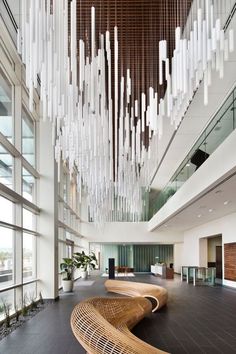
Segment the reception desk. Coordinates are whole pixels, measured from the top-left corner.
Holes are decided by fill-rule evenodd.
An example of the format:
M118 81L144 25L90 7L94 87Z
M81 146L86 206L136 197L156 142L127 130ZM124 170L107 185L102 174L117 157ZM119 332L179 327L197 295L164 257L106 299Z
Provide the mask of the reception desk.
M163 277L164 274L165 276L165 271L166 265L158 264L156 265L151 265L151 273L155 275L157 275Z
M166 264L157 264L155 265L151 265L151 273L155 275L155 276L159 276L164 279L173 279L174 273L172 268L167 268Z

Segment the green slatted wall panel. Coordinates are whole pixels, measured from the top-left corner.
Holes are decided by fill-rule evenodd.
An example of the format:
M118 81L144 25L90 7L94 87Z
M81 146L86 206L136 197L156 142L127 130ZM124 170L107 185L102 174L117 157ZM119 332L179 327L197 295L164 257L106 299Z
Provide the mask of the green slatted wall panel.
M165 262L169 267L170 263L173 263L173 245L134 245L133 248L133 257L134 271L137 272L150 272L150 265L156 263L157 259L155 259L155 257L159 257L158 261L161 262Z
M118 245L118 265L120 266L124 266L133 267L133 245Z

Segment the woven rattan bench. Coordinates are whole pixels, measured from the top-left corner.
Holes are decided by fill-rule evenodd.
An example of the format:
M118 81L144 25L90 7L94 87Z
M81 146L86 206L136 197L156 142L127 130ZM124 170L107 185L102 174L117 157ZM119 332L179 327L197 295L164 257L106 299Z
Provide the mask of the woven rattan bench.
M132 334L130 331L135 325L147 315L151 313L151 303L146 299L141 297L131 298L103 298L98 297L85 300L76 305L71 316L71 324L72 330L76 338L89 354L147 354L166 353L144 342Z
M124 281L115 280L109 279L104 284L108 292L112 292L124 295L133 297L134 296L141 296L147 298L152 304L152 312L154 312L162 307L167 304L168 294L165 288L155 285L151 284L134 282Z

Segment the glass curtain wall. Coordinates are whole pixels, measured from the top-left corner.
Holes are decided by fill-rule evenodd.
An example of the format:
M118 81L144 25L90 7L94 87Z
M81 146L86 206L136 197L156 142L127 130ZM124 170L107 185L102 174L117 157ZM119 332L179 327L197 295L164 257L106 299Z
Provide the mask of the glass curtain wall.
M27 93L23 87L24 86L13 84L20 81L16 74L14 62L10 70L4 50L2 53L0 67L0 211L0 320L4 318L2 310L2 306L4 302L10 305L10 313L14 313L16 308L21 308L23 297L27 299L31 299L38 296L37 291L37 270L36 263L37 231L37 215L38 213L36 189L38 174L37 170L35 145L36 141L36 121L37 115L35 111L30 113L27 108Z

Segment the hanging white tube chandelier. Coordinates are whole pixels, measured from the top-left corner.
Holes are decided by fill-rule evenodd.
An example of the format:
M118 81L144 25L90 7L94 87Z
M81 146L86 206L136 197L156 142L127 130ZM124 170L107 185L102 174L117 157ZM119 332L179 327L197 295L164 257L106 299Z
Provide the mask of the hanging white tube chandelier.
M29 89L29 108L33 110L33 90L37 85L37 75L40 75L41 84L40 91L42 114L44 120L48 119L52 122L53 132L52 140L55 147L55 155L59 172L61 158L67 161L71 174L76 170L80 196L82 187L87 191L90 218L96 222L122 220L133 221L141 220L144 208L144 195L157 162L157 151L158 141L163 133L163 119L167 116L177 129L199 85L203 79L204 93L204 104L208 104L208 88L211 83L211 72L215 69L223 78L224 70L224 62L234 49L234 33L230 28L227 39L218 18L214 22L214 10L210 0L205 1L205 9L198 8L188 38L182 38L180 26L175 29L175 47L172 58L167 58L167 41L163 40L159 42L159 85L166 81L166 93L164 99L159 97L152 86L147 92L140 92L139 99L132 99L132 76L129 67L119 82L119 63L118 27L114 27L114 48L111 48L110 31L99 35L99 43L96 43L95 8L91 7L91 23L90 54L86 54L86 46L83 38L78 38L78 21L76 9L77 1L73 0L68 4L67 0L54 1L36 0L21 0L21 28L18 32L17 43L19 52L26 67L26 84ZM149 132L148 137L149 143L145 145L142 137L148 126ZM112 79L112 64L114 69L114 83ZM112 97L112 88L114 84L114 103ZM114 62L112 63L112 50L114 50ZM68 48L69 32L70 36L69 53ZM70 21L67 20L70 12Z

